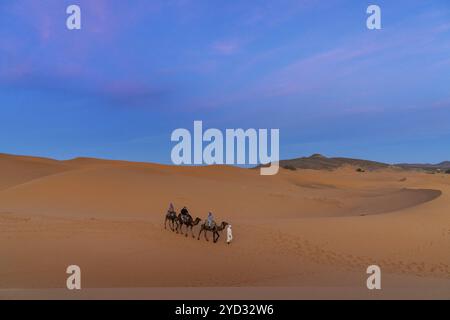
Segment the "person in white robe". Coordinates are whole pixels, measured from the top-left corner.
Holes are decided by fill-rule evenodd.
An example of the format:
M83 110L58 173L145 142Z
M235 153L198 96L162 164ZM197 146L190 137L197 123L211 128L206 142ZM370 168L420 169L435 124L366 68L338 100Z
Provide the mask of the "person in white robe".
M230 244L233 238L232 231L232 226L230 225L228 225L227 230L227 244Z

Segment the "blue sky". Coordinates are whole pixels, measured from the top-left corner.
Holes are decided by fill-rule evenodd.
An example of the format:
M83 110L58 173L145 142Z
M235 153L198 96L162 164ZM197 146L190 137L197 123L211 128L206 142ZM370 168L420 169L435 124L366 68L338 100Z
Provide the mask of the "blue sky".
M349 0L208 1L204 0L117 1L113 0L1 0L0 8L0 152L44 156L62 159L82 156L170 163L171 133L176 128L192 128L194 120L203 120L204 126L218 128L280 128L280 157L289 158L317 153L333 156L349 156L389 162L437 162L450 159L450 3L446 0L353 1ZM66 27L66 6L78 4L82 11L82 30L69 31ZM371 4L380 5L382 12L382 31L366 29L366 8Z

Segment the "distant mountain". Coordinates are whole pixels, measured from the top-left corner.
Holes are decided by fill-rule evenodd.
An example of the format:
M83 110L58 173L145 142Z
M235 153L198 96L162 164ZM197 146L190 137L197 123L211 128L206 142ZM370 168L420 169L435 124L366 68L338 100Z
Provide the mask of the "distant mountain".
M435 171L439 170L443 171L450 170L450 161L446 161L436 164L412 164L404 163L391 165L391 164L367 160L339 157L333 157L329 158L320 154L314 154L309 157L304 157L280 161L280 167L291 170L302 169L325 170L333 170L345 166L351 166L359 168L363 170L370 171L388 168L395 168L409 170L416 170Z
M396 166L406 169L410 169L429 170L449 170L450 168L450 161L446 161L436 164L410 164L404 163L400 164L396 164Z
M366 160L347 158L340 157L330 158L324 156L320 154L313 154L312 156L280 161L280 166L286 169L292 169L290 170L301 169L328 170L333 170L343 166L348 165L371 171L390 167L390 165L385 163L378 162Z

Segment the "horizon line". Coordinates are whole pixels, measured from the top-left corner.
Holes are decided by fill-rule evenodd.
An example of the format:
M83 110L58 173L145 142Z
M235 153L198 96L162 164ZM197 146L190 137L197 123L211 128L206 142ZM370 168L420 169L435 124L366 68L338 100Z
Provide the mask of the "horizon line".
M90 160L95 160L117 162L142 163L171 166L197 167L218 166L224 166L244 168L254 166L268 165L269 163L265 164L261 163L255 164L246 164L242 165L230 164L184 164L178 165L171 163L157 162L149 160L145 161L124 159L111 158L90 156L79 156L68 158L56 158L49 156L10 153L0 152L0 156L20 157L27 158L34 158L61 162L65 162L83 159ZM437 163L423 162L415 163L417 162L397 162L393 163L375 160L371 160L368 158L358 158L343 156L328 156L318 153L314 153L308 156L301 156L290 158L280 159L279 162L311 158L315 156L319 157L323 157L327 159L346 159L368 161L375 162L392 166L401 165L438 165L444 162L450 161L445 159Z

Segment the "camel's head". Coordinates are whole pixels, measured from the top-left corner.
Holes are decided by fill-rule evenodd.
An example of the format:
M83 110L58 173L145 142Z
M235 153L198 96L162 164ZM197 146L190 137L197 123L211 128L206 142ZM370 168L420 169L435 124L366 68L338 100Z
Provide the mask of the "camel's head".
M198 224L202 219L198 217L194 220L195 225L196 224Z
M222 227L225 228L228 224L229 226L229 223L224 221L222 223Z

